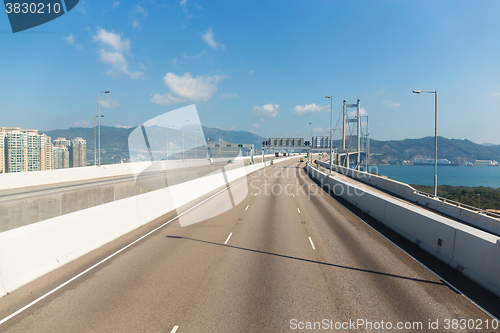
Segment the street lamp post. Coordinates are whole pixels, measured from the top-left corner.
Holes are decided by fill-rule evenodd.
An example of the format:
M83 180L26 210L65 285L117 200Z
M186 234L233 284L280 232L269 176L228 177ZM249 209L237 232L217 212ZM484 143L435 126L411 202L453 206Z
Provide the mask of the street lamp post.
M98 118L98 116L94 116L94 165L97 165L97 146L96 129L96 118ZM104 115L100 115L100 117L104 117Z
M331 102L331 111L330 124L330 128L329 132L330 134L329 138L330 154L330 170L329 174L331 175L332 174L333 154L332 134L333 122L333 105L332 96L326 96L326 98L329 98Z
M94 116L94 166L98 165L97 164L97 150L96 133L96 120L97 116Z
M309 123L311 126L311 134L310 151L310 164L312 164L312 160L313 144L313 123Z
M100 112L100 99L99 94L102 93L108 94L111 91L100 91L102 92L98 92L98 151L99 149L98 158L98 163L99 167L101 165L100 150L101 145L99 144L101 143L100 136L100 117L101 119Z
M434 93L435 95L435 147L434 166L434 196L437 196L437 98L438 100L437 90L433 91L414 90L413 93L419 94L423 92L426 93Z

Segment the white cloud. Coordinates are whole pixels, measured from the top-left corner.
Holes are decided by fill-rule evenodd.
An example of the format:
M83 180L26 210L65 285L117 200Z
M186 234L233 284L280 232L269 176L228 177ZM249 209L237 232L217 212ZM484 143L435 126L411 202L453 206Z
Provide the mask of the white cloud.
M144 18L148 16L148 12L146 11L144 7L137 5L136 5L135 9L135 13L139 14Z
M169 93L161 94L157 93L149 100L153 103L161 105L167 105L184 102L185 100L181 98L173 96Z
M105 108L114 108L120 106L120 105L117 101L109 99L104 99L106 100L100 100L100 105Z
M71 35L62 38L65 40L68 45L71 45L75 47L76 49L81 50L83 49L83 46L80 44L76 43L77 36L76 38L73 34L69 34Z
M187 19L192 18L192 16L189 12L187 8L187 0L181 0L179 4L183 11L186 16Z
M254 123L253 126L254 128L258 128L261 126L257 123Z
M261 106L253 106L253 113L258 116L262 118L274 118L279 112L279 106L278 104L274 104L270 103L272 104L268 104Z
M85 0L83 0L79 2L78 6L76 6L77 11L81 13L81 14L85 14L86 13Z
M215 75L211 76L200 76L192 77L190 73L186 73L182 76L178 76L170 72L164 76L164 82L170 90L171 92L180 97L197 101L199 100L206 101L217 91L217 85L224 79L228 76Z
M497 96L500 97L500 92L495 92L497 93L493 93L493 96Z
M144 6L136 5L130 14L131 22L132 27L136 29L142 29L142 23L141 21L145 20L148 15L148 13Z
M297 115L304 115L304 114L312 112L312 113L317 112L326 111L330 110L328 105L321 106L314 103L301 106L303 105L298 105L294 107L294 111L295 111Z
M119 6L120 5L120 1L114 1L112 5L112 8L115 8Z
M75 122L74 121L73 126L78 127L90 127L91 125L88 121L84 120L79 120Z
M99 41L102 45L107 46L113 48L117 52L122 53L125 51L130 51L130 41L127 39L122 39L122 35L111 32L105 31L107 30L101 28L97 32L97 34L93 36L94 41Z
M178 65L178 59L177 57L173 59L172 62L172 66L176 68L177 68L181 67Z
M102 49L99 52L99 57L101 62L109 64L113 67L106 73L111 76L117 75L122 72L127 74L129 73L128 69L128 65L126 60L122 54L118 52L109 52Z
M238 94L236 93L227 93L225 94L224 94L220 97L223 99L228 99L237 98L238 96Z
M135 127L133 126L119 125L114 126L117 128L129 129Z
M136 19L135 18L132 22L132 27L140 30L141 28L142 30L142 27L138 20Z
M187 100L202 101L206 101L210 99L217 90L217 86L222 80L227 78L229 76L219 75L208 76L210 75L192 77L190 73L186 73L181 76L179 76L169 71L163 78L164 84L168 87L169 92L162 94L157 93L152 97L150 101L155 104L166 105L184 102Z
M129 71L128 63L124 55L126 51L129 55L131 50L130 41L119 34L107 31L104 29L98 29L97 33L93 37L94 41L98 42L105 47L98 51L100 61L107 64L111 65L112 68L105 73L110 76L115 76L121 73L128 75L132 79L136 80L142 77L144 73L139 71L135 72Z
M220 48L223 49L225 48L225 45L221 43L215 41L211 26L203 36L202 34L202 38L211 48L216 49Z
M396 108L401 106L401 104L397 102L395 102L388 100L384 100L382 103L385 107L390 108Z
M368 113L362 106L360 109L360 116L367 116L368 114ZM348 115L352 117L356 116L357 109L353 111L348 113Z
M74 34L71 34L67 37L63 37L63 39L68 43L66 44L72 45L74 44L75 38L73 35Z

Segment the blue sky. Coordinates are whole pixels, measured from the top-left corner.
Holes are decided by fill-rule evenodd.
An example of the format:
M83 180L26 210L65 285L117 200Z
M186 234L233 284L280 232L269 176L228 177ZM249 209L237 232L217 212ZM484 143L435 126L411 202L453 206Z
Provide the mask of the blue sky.
M250 131L266 137L309 137L313 122L316 135L327 135L330 118L330 102L324 95L333 95L334 125L338 119L343 100L353 104L360 98L363 109L369 116L371 137L380 140L415 138L434 135L434 98L432 94L412 94L413 89L438 90L439 136L500 144L500 1L196 1L192 0L170 1L81 0L75 9L55 20L24 32L12 34L6 13L0 16L0 125L47 130L77 126L91 126L97 111L97 91L110 90L111 94L102 96L103 126L135 126L161 114L191 104L196 104L202 124L209 127Z

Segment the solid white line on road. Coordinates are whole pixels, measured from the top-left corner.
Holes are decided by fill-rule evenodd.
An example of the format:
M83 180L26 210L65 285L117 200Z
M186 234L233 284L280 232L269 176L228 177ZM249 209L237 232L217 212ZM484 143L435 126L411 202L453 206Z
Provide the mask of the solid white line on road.
M10 315L0 320L0 325L34 305L45 298L49 296L58 290L64 287L73 281L97 267L133 245L169 224L173 221L177 219L181 216L185 214L206 202L219 194L226 191L227 189L225 186L224 188L202 201L178 215L156 228L132 242L90 267L68 280L55 288L36 299ZM233 183L233 185L247 179L243 178Z
M178 326L174 326L170 333L176 333L178 328L180 327Z
M310 236L309 239L309 240L313 250L315 250L315 247L311 238Z
M297 208L299 215L301 213L299 208Z
M245 212L249 207L248 205L245 209Z
M231 237L232 235L232 233L230 233L228 237L224 243L224 244L228 244L227 243Z

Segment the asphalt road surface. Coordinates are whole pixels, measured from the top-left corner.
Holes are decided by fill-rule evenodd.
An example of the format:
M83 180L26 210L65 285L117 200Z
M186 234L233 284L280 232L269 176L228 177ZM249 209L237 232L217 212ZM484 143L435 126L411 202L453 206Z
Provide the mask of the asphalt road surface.
M0 325L0 332L302 332L342 331L413 332L450 332L477 331L480 324L483 332L493 331L491 317L332 198L323 193L304 173L304 164L294 160L276 164L248 176L248 186L233 186L232 191L248 191L246 198L236 207L205 221L182 228L173 212L67 265L0 299L0 321L71 278L161 225L160 228ZM216 195L207 201L197 200L198 206L185 214L201 214L223 204L226 196ZM471 329L462 329L461 319L466 319Z

